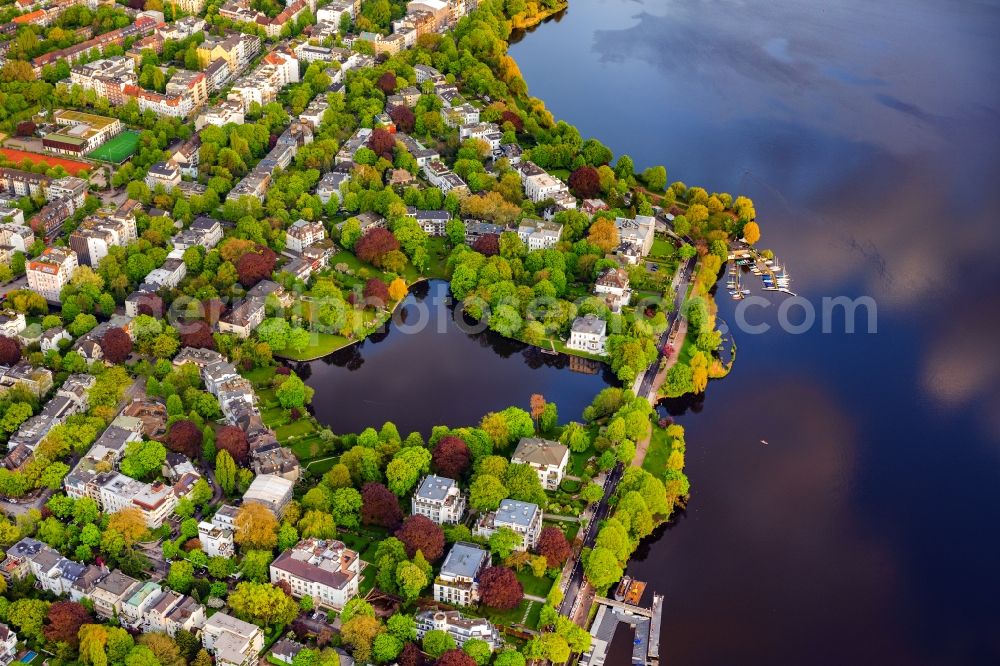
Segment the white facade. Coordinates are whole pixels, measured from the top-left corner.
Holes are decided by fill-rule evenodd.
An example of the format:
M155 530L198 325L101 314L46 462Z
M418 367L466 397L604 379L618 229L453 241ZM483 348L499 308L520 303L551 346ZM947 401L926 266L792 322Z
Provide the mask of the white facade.
M566 346L571 349L599 355L605 354L606 334L606 322L592 314L581 317L577 317L572 324L570 337Z
M340 610L352 598L358 595L361 576L361 561L358 553L346 547L343 542L331 540L307 539L299 542L295 547L282 553L270 564L270 579L272 583L287 582L291 588L293 597L300 598L310 595L316 605Z
M511 459L513 463L528 465L534 469L543 487L547 490L557 490L564 477L569 460L569 449L560 443L540 438L522 438L519 442Z
M457 484L454 480L434 475L428 475L421 482L417 490L411 498L411 514L427 516L437 524L444 524L459 523L465 511L466 501Z
M47 248L38 259L28 263L26 270L29 289L38 293L50 301L59 302L61 289L65 286L78 266L77 254L73 251L65 248Z

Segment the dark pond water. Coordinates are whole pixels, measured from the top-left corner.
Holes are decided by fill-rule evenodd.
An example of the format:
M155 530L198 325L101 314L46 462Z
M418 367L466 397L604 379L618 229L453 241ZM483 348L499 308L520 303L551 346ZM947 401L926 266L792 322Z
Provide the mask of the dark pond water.
M1000 99L996 63L1000 61L1000 10L996 2L779 0L775 2L572 0L569 12L528 35L511 49L531 89L554 113L644 166L665 163L671 178L754 198L765 239L791 271L793 289L819 311L823 296L873 297L878 307L877 334L846 334L842 315L825 334L818 323L801 335L778 329L777 307L751 309L746 319L773 325L767 334L734 333L739 348L735 371L700 399L667 406L688 431L688 470L695 491L685 515L644 545L628 569L666 595L662 653L668 664L1000 664L1000 568L996 567L1000 531L1000 358L995 341L1000 312L993 247L1000 200ZM719 313L733 326L738 314L726 295ZM627 663L628 648L619 641L609 663Z
M584 409L601 389L617 381L605 370L574 368L566 357L543 354L537 349L478 329L454 314L446 282L438 280L416 286L396 313L389 329L349 348L310 363L292 365L316 392L313 405L317 418L338 433L355 432L392 420L403 435L414 430L427 435L434 425L464 426L477 423L485 413L518 404L527 410L531 393L539 393L558 405L561 420L580 419Z

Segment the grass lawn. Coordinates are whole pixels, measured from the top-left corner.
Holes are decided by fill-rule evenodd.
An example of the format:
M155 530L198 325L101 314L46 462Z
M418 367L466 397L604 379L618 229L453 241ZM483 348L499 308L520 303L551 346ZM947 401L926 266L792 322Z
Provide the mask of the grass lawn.
M295 456L302 462L328 457L332 450L332 446L323 441L318 435L312 435L299 438L292 442L289 446ZM314 465L311 469L315 469Z
M359 595L362 599L372 590L375 585L376 567L375 565L369 563L364 569L362 573L362 579L359 585Z
M652 438L642 465L643 468L658 478L662 478L666 468L666 463L671 450L671 439L667 434L665 429L654 427L652 433Z
M660 237L655 237L650 253L649 252L648 258L653 259L664 259L672 257L676 251L672 243L667 239Z
M268 386L275 373L273 368L269 367L261 367L243 371L241 374L253 384L255 389L259 387Z
M537 596L546 597L553 583L552 579L544 576L540 577L535 576L526 568L517 574L517 578L521 583L525 593Z
M301 437L313 433L316 429L316 425L311 419L301 418L301 419L282 425L275 429L275 433L279 441L283 441L291 437Z
M585 474L588 461L590 460L594 452L588 449L587 451L570 453L570 462L569 464L570 474L574 476L581 476Z
M89 154L88 157L98 160L119 164L123 162L135 152L139 144L140 136L138 132L127 130L108 141Z
M339 462L339 457L331 457L326 459L322 459L314 463L311 463L307 465L310 472L319 475L325 474L328 471Z
M276 428L288 422L288 415L282 408L278 407L264 408L261 415L265 425L271 428Z
M312 332L310 338L310 344L305 348L299 351L294 351L288 348L276 355L292 360L299 361L312 360L323 357L353 342L342 336L338 335L316 332Z
M508 610L501 610L480 606L478 615L483 616L496 624L510 626L517 624L522 624L533 629L537 627L541 610L543 603L527 600L522 600L518 607Z

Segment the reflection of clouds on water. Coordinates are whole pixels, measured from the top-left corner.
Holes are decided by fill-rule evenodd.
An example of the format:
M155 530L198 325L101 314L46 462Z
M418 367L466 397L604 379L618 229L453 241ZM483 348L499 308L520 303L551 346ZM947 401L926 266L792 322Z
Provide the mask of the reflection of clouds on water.
M629 574L653 582L666 597L667 662L679 664L719 664L746 661L746 645L754 645L750 663L921 663L918 659L904 658L910 650L900 632L886 630L901 579L896 555L884 535L866 533L852 506L859 461L865 457L851 412L837 402L820 384L806 377L773 376L760 390L726 398L726 417L706 426L696 419L688 422L688 457L694 493L686 513L712 515L712 522L683 520L655 544L656 557L630 564ZM780 623L790 618L824 624L823 634L836 638L818 654L815 633L803 633ZM864 626L880 626L878 640L851 634ZM697 581L698 595L674 594L675 588L687 589L691 580ZM730 634L724 641L712 639L721 626ZM865 604L858 604L858 590L864 590ZM773 431L767 426L776 419L782 424ZM702 456L714 460L710 466L701 465ZM669 574L664 575L662 562L669 562ZM774 558L776 544L780 544L781 557ZM836 566L831 566L831 552L836 552ZM726 572L753 572L752 576ZM794 407L786 400L794 394Z
M986 108L995 108L998 98L996 87L984 90L980 82L993 80L992 65L1000 56L1000 48L988 31L973 35L964 27L971 23L996 24L996 10L971 3L948 3L944 5L859 2L825 3L819 11L813 3L791 0L763 3L689 1L645 4L631 28L595 30L593 48L603 62L621 63L633 58L644 60L669 77L671 88L679 95L717 99L721 90L730 98L738 90L731 111L737 115L773 114L776 99L790 108L785 120L805 124L855 140L869 142L897 153L922 149L928 141L944 142L940 124L993 113L984 110L984 92L990 98ZM622 4L622 11L629 11L632 4ZM834 95L815 93L832 90Z

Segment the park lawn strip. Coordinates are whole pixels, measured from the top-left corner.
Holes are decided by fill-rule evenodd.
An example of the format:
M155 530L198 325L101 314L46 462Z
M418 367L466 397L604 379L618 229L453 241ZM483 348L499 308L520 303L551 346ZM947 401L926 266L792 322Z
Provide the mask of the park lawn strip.
M526 568L516 573L518 580L521 582L524 592L535 596L546 597L550 590L553 583L553 580L545 576L539 577L536 576Z
M654 427L650 443L641 467L658 478L662 478L665 472L667 460L671 451L671 439L667 434L665 429Z

